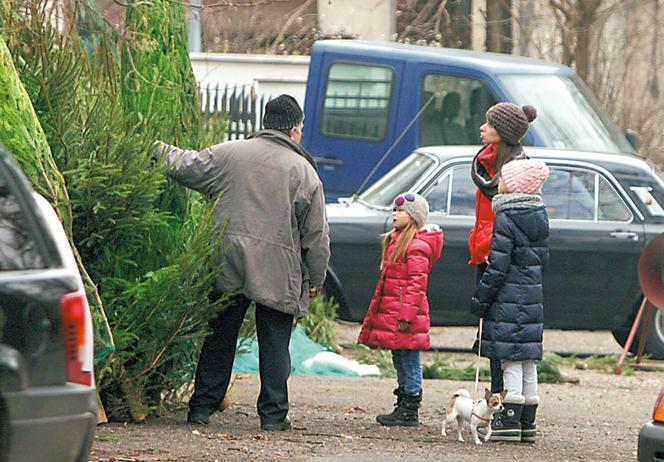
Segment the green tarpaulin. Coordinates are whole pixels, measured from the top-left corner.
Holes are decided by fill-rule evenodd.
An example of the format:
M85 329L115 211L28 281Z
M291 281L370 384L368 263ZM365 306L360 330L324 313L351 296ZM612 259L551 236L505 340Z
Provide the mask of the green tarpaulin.
M290 345L291 363L291 374L296 375L352 376L381 375L376 365L362 364L339 355L316 343L309 339L302 328L295 328L292 333ZM235 358L233 370L236 373L258 373L258 344L256 338L249 342L247 339L238 339L238 353Z

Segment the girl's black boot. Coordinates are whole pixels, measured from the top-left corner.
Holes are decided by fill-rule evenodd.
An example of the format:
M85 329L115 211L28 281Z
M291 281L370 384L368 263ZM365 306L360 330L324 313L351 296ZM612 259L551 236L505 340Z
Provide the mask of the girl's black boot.
M397 397L397 399L394 405L394 410L389 414L383 414L376 416L376 420L380 422L380 419L392 418L397 410L401 406L403 399L405 393L403 387L398 387L393 390L393 394Z
M535 423L538 404L525 404L522 412L520 421L521 423L521 442L534 443L536 439L536 423Z
M422 394L414 395L403 394L401 402L391 414L381 415L377 416L376 419L380 424L387 426L415 426L419 425L419 421L418 410L421 404Z

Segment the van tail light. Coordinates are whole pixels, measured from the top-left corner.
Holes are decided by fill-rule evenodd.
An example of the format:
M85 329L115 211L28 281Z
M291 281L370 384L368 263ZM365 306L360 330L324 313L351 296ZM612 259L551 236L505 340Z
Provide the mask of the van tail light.
M83 291L78 291L63 295L60 301L60 305L62 320L62 331L65 355L66 377L66 381L91 386L92 382L92 372L84 370L84 358L86 351L86 330L87 326L86 317L86 312L87 302Z
M660 392L654 407L653 414L653 420L655 421L664 423L664 387Z

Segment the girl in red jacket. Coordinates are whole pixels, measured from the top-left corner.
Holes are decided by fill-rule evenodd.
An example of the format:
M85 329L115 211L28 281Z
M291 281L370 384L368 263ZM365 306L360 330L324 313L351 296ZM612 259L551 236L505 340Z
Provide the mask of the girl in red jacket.
M384 235L380 276L358 339L358 343L392 350L393 363L397 373L398 387L394 390L397 400L393 413L376 416L378 423L389 426L415 426L419 424L418 413L422 398L422 373L419 351L428 349L430 345L429 331L430 327L429 308L426 293L428 276L434 262L440 257L443 245L443 232L437 225L425 226L429 211L428 202L421 196L414 193L404 193L395 198L392 217L393 229Z
M492 209L492 199L497 194L501 169L507 163L513 160L526 158L521 141L527 132L529 124L537 117L536 108L529 105L521 106L503 102L490 107L486 113L486 121L480 128L480 138L484 144L473 160L471 168L471 178L478 188L476 192L476 220L469 236L470 264L476 265L476 285L478 285L487 266L487 260L491 245L495 215ZM497 393L503 390L502 368L499 360L491 360L491 393Z

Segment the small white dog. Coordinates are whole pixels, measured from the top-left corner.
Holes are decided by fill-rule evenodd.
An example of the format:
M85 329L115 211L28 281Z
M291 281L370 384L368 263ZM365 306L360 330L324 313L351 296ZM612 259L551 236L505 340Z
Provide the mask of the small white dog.
M499 412L504 408L502 403L508 391L497 393L492 393L486 388L484 399L478 400L472 400L468 391L460 389L453 394L447 409L447 414L442 424L441 435L446 436L446 426L456 420L457 424L458 437L458 441L465 442L461 434L461 430L464 422L468 422L475 444L481 444L477 431L478 426L487 428L487 433L484 439L485 443L491 435L491 423L494 412Z

